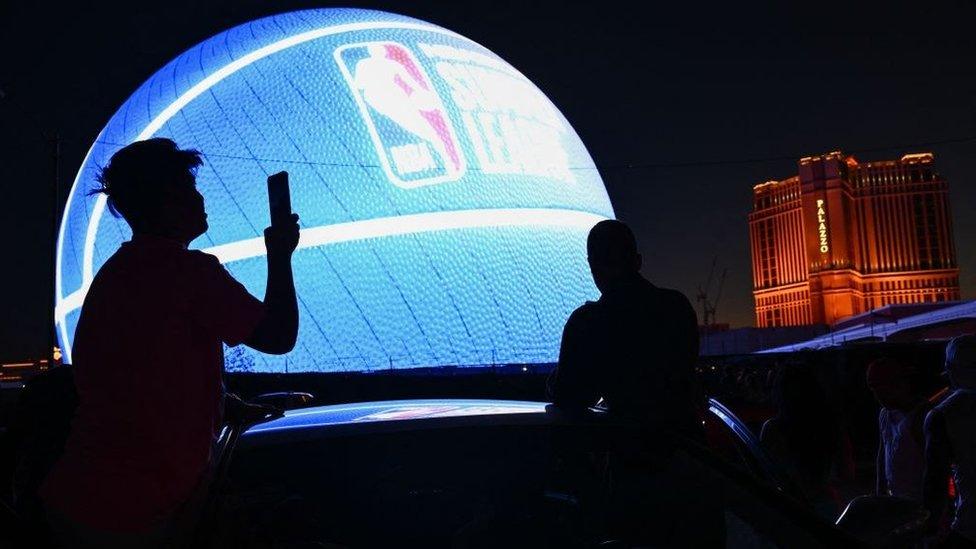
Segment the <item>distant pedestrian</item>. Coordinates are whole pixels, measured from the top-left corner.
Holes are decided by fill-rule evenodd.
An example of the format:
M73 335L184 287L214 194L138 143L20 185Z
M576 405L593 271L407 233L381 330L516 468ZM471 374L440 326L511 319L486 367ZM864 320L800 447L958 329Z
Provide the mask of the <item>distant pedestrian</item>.
M849 447L837 417L820 382L810 365L783 365L774 381L772 398L777 414L765 422L761 430L760 441L763 447L818 513L831 520L836 519L841 503L834 481L852 476L853 463L849 456Z
M867 384L881 407L878 420L879 432L879 446L876 463L876 493L880 495L891 495L922 502L922 490L924 463L924 443L923 426L926 415L931 408L929 402L919 390L917 380L918 376L914 366L894 358L882 358L870 363L867 372Z
M976 335L956 337L947 345L945 364L952 392L929 412L924 424L925 444L924 502L930 513L929 531L935 532L944 521L949 523L948 531L939 533L947 548L976 548ZM957 492L953 508L947 510L948 494L948 480L951 474Z

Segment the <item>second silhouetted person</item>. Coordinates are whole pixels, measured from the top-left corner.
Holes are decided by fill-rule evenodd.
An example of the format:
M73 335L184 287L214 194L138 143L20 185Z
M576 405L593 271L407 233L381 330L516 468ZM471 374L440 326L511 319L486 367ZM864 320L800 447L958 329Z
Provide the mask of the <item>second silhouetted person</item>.
M602 397L609 412L619 417L688 434L701 432L694 370L699 348L697 317L688 299L678 291L656 287L639 273L642 263L632 231L621 221L607 220L594 225L587 239L587 255L594 281L602 295L597 301L586 303L573 312L564 328L558 364L549 381L549 391L555 405L563 410L580 410L593 405Z

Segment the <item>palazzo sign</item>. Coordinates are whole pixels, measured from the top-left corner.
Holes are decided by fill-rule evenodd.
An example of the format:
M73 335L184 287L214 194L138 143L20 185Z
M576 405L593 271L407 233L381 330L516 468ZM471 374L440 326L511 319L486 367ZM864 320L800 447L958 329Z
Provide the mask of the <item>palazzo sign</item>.
M826 221L826 212L824 206L825 203L823 199L818 199L816 203L817 209L818 234L819 238L819 249L822 254L826 254L829 250Z

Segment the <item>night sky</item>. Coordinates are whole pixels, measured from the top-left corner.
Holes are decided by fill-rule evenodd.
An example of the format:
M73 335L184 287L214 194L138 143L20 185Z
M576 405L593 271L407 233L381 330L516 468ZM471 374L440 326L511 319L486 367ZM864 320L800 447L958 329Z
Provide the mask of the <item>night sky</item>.
M739 6L737 2L656 4L639 11L625 3L413 2L343 2L341 6L383 9L435 23L478 41L515 66L547 94L575 128L599 166L618 217L634 227L644 258L644 273L656 284L678 288L694 299L695 288L706 279L713 257L728 273L717 319L739 327L753 324L747 217L753 184L794 175L799 157L841 149L863 160L896 158L907 152L933 151L941 174L949 180L964 298L976 297L976 252L970 245L976 235L976 44L976 3L850 6L839 3ZM6 206L0 224L5 259L0 264L0 362L44 355L48 340L54 171L47 137L57 132L63 139L61 161L61 205L88 146L116 109L152 73L195 43L240 23L280 12L331 5L311 2L237 0L221 2L62 3L7 1L0 4L0 158L0 185Z

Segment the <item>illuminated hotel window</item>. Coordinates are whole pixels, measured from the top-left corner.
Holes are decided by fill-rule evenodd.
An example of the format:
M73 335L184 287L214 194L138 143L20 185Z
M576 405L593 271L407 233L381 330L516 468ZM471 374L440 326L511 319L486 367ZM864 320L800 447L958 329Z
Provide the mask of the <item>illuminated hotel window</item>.
M930 267L930 249L929 242L925 235L926 222L925 217L924 200L922 196L915 196L913 201L915 217L916 238L918 245L919 266L924 269Z
M939 232L937 226L937 220L935 198L933 195L928 195L926 203L927 217L927 226L929 238L929 249L933 267L938 268L944 268L949 266L944 264L941 258L942 255L939 240Z

